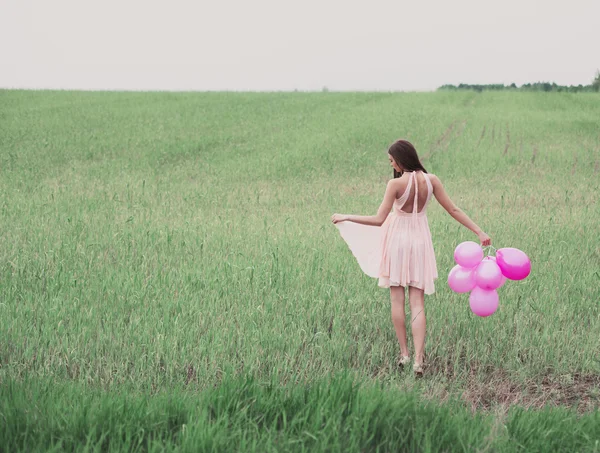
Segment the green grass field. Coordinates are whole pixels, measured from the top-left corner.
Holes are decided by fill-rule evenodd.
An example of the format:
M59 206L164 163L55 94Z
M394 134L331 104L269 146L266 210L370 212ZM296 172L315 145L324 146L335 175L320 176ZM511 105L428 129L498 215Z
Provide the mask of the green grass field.
M0 90L0 450L5 451L477 451L600 451L600 110L599 94L455 92L415 93L112 93ZM469 310L468 295L452 293L446 282L457 244L478 238L432 201L428 214L439 271L435 294L426 298L428 368L420 381L395 367L399 349L390 317L389 292L363 273L329 219L332 213L375 215L391 173L386 148L399 137L414 143L427 170L439 176L453 201L491 236L494 247L518 247L532 259L532 272L525 281L508 281L500 290L500 309L490 318L477 318Z

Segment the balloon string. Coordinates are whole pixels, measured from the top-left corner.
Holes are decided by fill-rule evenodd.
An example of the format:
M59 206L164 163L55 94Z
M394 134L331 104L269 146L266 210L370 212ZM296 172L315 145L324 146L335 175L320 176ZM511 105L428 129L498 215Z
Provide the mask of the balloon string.
M487 256L490 256L491 249L495 250L494 251L494 255L497 250L496 248L490 245L483 248L485 251L487 248Z

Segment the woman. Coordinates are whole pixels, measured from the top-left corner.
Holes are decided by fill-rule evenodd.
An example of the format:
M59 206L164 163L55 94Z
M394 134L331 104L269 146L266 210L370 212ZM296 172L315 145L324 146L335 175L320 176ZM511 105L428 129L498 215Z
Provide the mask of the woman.
M392 319L401 350L399 363L402 367L410 361L407 343L405 320L405 287L408 287L412 324L412 332L415 348L415 358L413 369L416 375L422 376L423 369L426 322L424 310L424 294L434 294L434 280L438 277L435 255L426 213L426 209L432 194L450 215L460 223L475 233L483 246L491 245L491 238L451 201L438 177L428 173L421 163L413 145L405 140L398 140L388 149L388 158L394 170L394 178L388 182L383 200L376 215L366 216L335 214L331 217L365 274L379 279L378 286L390 289Z

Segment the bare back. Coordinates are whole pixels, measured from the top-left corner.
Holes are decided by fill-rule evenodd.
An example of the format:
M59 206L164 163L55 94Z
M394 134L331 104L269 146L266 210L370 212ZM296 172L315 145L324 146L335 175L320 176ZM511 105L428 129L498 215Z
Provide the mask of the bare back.
M413 213L415 206L415 195L416 197L416 205L417 213L421 212L425 209L427 204L430 199L433 192L433 188L428 175L420 171L415 172L405 172L400 179L400 191L402 196L394 201L399 205L398 209L402 212L409 213Z

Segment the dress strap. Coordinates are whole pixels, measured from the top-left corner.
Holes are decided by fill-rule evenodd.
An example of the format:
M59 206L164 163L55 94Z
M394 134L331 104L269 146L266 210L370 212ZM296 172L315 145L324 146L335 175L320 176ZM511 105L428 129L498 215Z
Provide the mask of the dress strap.
M412 186L412 176L411 174L411 178L409 178L406 189L405 190L406 199L408 199L409 193L410 195L410 190Z
M426 205L428 203L433 193L433 189L432 184L430 180L429 176L427 173L423 173L424 176L426 180L428 192L426 201Z
M417 214L418 202L418 182L416 174L415 170L412 175L412 177L416 180L414 181L415 191L413 205L413 216L414 218Z
M399 209L402 210L408 199L410 192L410 191L412 184L412 176L408 181L407 186L399 200L402 200Z

